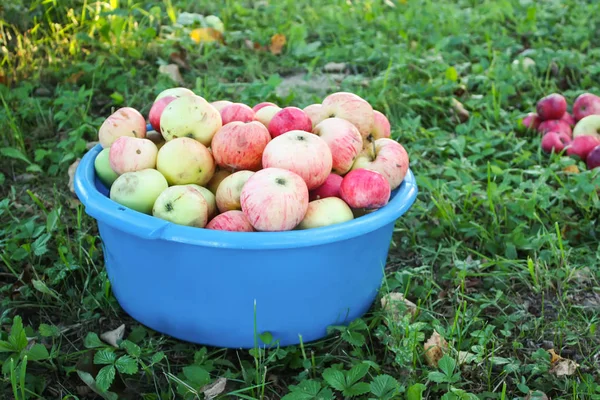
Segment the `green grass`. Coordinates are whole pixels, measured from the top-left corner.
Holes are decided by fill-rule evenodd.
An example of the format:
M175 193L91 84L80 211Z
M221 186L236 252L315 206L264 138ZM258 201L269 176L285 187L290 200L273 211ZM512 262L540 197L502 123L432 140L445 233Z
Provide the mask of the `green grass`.
M322 3L305 0L257 1L28 1L16 0L0 6L0 213L0 392L7 398L94 398L94 389L105 398L202 399L204 385L228 379L222 397L285 399L381 398L516 399L540 390L553 399L600 399L600 337L597 329L600 318L599 170L589 171L576 159L541 153L537 134L517 130L517 122L543 95L559 90L571 102L585 90L600 94L600 52L595 45L600 24L595 3L581 0L551 1L382 1L334 0ZM122 312L109 288L97 227L68 189L68 166L85 153L87 143L97 140L97 129L112 109L131 105L146 115L156 93L177 84L158 72L159 65L171 63L176 52L187 64L181 70L186 86L210 100L230 99L252 105L263 100L304 107L336 90L358 93L391 118L393 137L407 148L420 189L417 202L399 221L390 249L385 290L402 293L419 308L414 316L401 307L396 321L376 303L366 316L347 327L335 327L327 339L298 346L242 351L208 348L181 342L145 329ZM225 44L195 44L184 29L173 24L180 11L219 15L225 26ZM308 81L320 78L328 62L345 62L350 75L328 87L294 86L283 92L287 77L303 73ZM424 344L436 330L449 344L436 369L425 362ZM572 375L556 377L551 371L549 348L580 365ZM281 56L248 49L246 39L266 46L276 32L288 38ZM125 339L116 350L99 339L99 334L126 324ZM463 102L471 117L459 124L451 109L452 97ZM512 61L526 55L536 61L534 69L513 69ZM564 172L571 165L579 166L580 173Z

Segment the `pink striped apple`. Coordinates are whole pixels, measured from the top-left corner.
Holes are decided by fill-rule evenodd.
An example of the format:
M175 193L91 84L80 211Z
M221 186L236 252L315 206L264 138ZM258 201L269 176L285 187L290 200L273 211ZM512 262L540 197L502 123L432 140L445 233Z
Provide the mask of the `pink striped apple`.
M262 162L263 168L270 168L272 167L286 169L298 174L305 182L309 190L311 190L323 184L332 170L332 165L333 159L330 148L324 140L318 136L308 132L297 130L293 130L276 137L269 142L265 148L263 155Z
M349 171L354 163L355 159L362 149L363 145L363 140L361 135L357 128L351 123L344 119L334 117L326 119L321 122L313 129L313 133L320 137L326 142L330 149L332 154L332 172L342 175Z
M388 181L392 190L396 189L404 179L409 166L409 155L403 146L394 140L389 138L382 138L376 140L369 145L368 144L357 157L352 169L368 169L376 171L382 174Z
M259 231L284 231L293 229L302 221L308 208L308 189L302 177L291 171L279 168L265 168L258 171L247 181L242 190L240 200L242 210L254 228Z
M385 115L378 110L374 110L374 120L373 127L371 132L371 136L375 139L384 138L389 138L391 134L391 126L389 121Z
M234 121L247 122L252 122L255 118L255 113L250 107L245 104L241 103L233 103L226 106L220 110L223 126Z
M156 145L151 140L144 138L137 138L126 136L122 136L115 141L111 146L109 152L109 159L110 165L113 171L120 175L126 172L132 172L150 168L156 168L156 163L158 150Z
M142 114L134 108L128 107L124 107L117 110L104 120L98 131L99 142L103 148L109 148L116 139L122 136L126 136L140 138L146 138L146 122Z
M268 128L269 124L275 114L276 114L282 109L279 107L274 105L272 106L267 106L263 107L256 112L255 116L256 120L263 124L268 130Z
M295 107L285 107L276 113L271 119L268 126L268 130L273 138L277 137L287 132L294 130L300 130L310 132L312 128L312 124L311 120L308 116L302 109Z
M322 103L322 108L313 107L310 111L312 121L315 125L327 118L338 117L349 121L357 127L363 138L366 138L372 131L374 123L374 114L372 106L366 100L355 94L347 92L336 92L325 97Z
M370 210L380 208L386 205L389 201L391 189L387 179L380 173L376 171L361 168L359 169L354 169L344 176L340 189L341 198L351 207L355 209L366 209Z
M252 107L252 110L256 113L263 108L269 106L273 106L278 107L277 105L271 102L261 102Z
M228 231L245 232L253 232L254 228L253 227L246 216L242 211L238 210L230 210L218 215L211 220L206 227L208 229Z
M246 123L238 121L233 121L223 126L214 136L212 140L211 147L213 156L218 166L225 169L240 170L250 170L254 171L261 168L262 156L264 150L271 138L267 129L259 121L254 121Z

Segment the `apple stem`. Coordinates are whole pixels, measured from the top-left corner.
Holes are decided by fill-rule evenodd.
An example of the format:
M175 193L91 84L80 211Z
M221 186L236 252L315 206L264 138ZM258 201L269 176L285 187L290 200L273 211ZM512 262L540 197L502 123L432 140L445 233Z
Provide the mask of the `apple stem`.
M371 156L374 161L376 157L376 148L375 141L372 135L370 135L369 134L368 139L371 143L371 148L372 153Z

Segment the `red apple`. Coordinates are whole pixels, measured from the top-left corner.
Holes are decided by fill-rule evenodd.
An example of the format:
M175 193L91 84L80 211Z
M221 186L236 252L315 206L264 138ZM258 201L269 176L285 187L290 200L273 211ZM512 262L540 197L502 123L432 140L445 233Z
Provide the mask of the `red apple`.
M220 110L223 125L227 124L234 121L247 122L252 122L255 118L255 114L253 110L248 106L242 103L233 103L226 106Z
M381 173L388 181L392 190L396 189L404 179L409 166L409 157L407 152L401 144L390 138L383 138L375 140L365 147L357 157L353 165L352 170L361 168L373 170Z
M347 92L337 92L326 96L320 107L313 105L309 106L305 109L311 120L314 126L326 118L338 117L349 121L357 127L363 138L365 138L372 132L374 121L374 114L372 106L365 100L355 94Z
M221 182L216 191L216 203L218 210L222 213L231 210L241 210L240 197L243 187L249 179L254 173L253 171L239 171L228 176Z
M522 125L529 129L533 130L537 130L539 126L541 121L536 113L529 113L522 121Z
M221 230L225 231L248 232L253 232L254 230L248 219L244 213L240 210L230 210L216 216L206 225L206 229Z
M589 115L600 115L600 97L591 93L584 93L577 97L573 105L573 116L577 122L578 121Z
M149 112L148 118L151 125L156 132L160 132L160 118L164 109L169 103L178 97L172 96L165 96L154 102Z
M581 159L585 162L588 155L596 146L600 145L600 138L590 135L584 135L575 137L567 148L567 156L575 155Z
M264 125L268 129L269 124L272 119L281 109L280 107L276 106L267 105L256 112L255 119Z
M571 137L563 132L551 132L553 131L545 133L541 141L541 145L543 152L550 153L554 150L555 154L561 152L567 145L571 143Z
M291 171L279 168L266 168L256 172L246 183L243 188L240 199L242 210L254 228L259 231L284 231L293 229L303 220L308 208L308 189L302 177Z
M111 169L116 173L120 175L126 172L133 172L145 169L154 169L156 165L158 150L156 144L150 140L145 138L138 138L126 136L121 136L113 143L109 149L109 160Z
M341 197L351 208L360 209L376 209L385 206L388 202L390 197L391 191L390 185L385 177L378 172L361 168L350 171L343 179L340 188L340 193Z
M382 113L374 109L374 122L372 131L371 135L374 139L385 138L389 138L391 134L391 126L389 121L386 116Z
M560 120L564 121L565 122L572 128L575 124L575 120L572 115L568 112L565 112L561 118Z
M262 102L257 104L251 109L256 113L261 109L267 106L273 106L277 107L277 105L271 102Z
M311 104L303 109L303 110L311 120L312 128L313 128L320 122L326 118L325 111L321 104Z
M331 173L322 185L314 189L309 192L309 200L312 201L321 199L329 197L340 197L339 190L341 183L343 179L342 176L332 173Z
M218 166L225 169L242 170L250 170L254 171L261 168L262 156L263 152L271 137L267 129L259 121L254 121L246 123L238 121L233 121L223 126L215 135L212 140L211 147L214 158Z
M313 129L313 133L322 138L327 144L331 151L333 159L332 168L333 172L343 175L350 170L357 156L362 149L363 145L362 136L356 127L351 123L344 119L334 117L326 119L321 122Z
M559 132L563 132L572 137L572 130L570 126L566 121L560 119L558 120L545 120L539 124L538 130L542 135L550 131Z
M233 102L226 100L219 100L210 103L212 106L220 112L221 112L222 109L232 104L233 104Z
M590 170L593 169L600 167L600 145L591 150L588 155L586 161L587 168Z
M275 167L289 170L297 174L303 178L309 190L314 189L323 184L332 170L332 154L330 149L326 142L318 136L311 133L299 130L292 130L274 138L267 145L264 150L262 160L263 168L268 168Z
M536 106L536 110L538 115L541 120L546 121L544 120L560 119L567 110L567 103L565 97L557 93L553 93L540 99Z
M276 113L269 122L268 129L273 139L289 131L296 130L311 132L312 128L312 122L306 113L302 110L296 107L285 107Z

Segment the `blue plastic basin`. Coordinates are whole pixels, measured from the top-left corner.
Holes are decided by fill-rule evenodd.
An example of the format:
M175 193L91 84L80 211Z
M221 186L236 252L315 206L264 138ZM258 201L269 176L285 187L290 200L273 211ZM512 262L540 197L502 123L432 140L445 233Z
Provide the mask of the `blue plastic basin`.
M94 159L102 149L99 144L82 157L75 176L75 190L88 215L96 219L103 246L106 269L114 295L126 313L149 328L182 340L207 345L232 348L253 348L257 335L268 332L283 346L313 341L327 336L327 326L347 324L367 312L374 301L383 280L385 266L395 221L408 210L415 201L417 190L414 176L410 170L400 187L394 191L388 205L374 212L344 223L316 229L280 232L233 232L209 230L177 225L124 207L108 198L108 191L97 178L94 169Z

